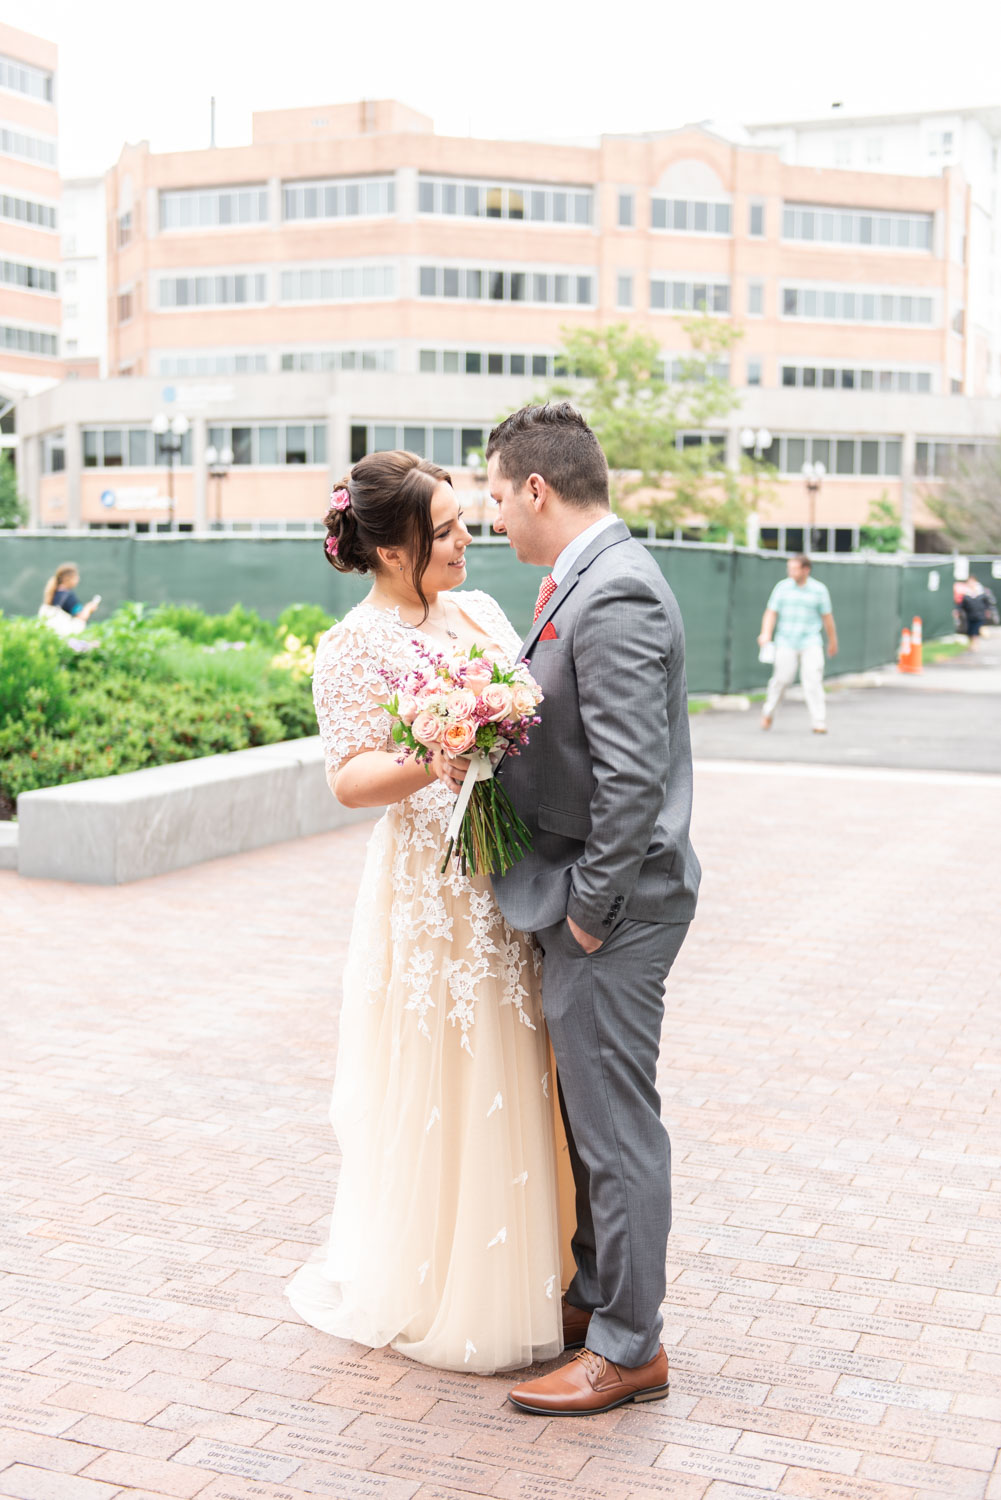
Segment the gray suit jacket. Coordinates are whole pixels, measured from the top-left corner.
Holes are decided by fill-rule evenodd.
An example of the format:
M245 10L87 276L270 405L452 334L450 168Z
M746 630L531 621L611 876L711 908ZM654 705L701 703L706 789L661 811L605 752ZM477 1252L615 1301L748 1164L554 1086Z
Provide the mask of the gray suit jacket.
M533 851L493 884L499 906L513 928L538 932L570 915L587 933L605 938L622 917L657 923L687 923L694 915L701 870L689 839L692 775L682 619L674 595L647 551L620 521L601 532L576 562L521 645L545 694L540 723L520 756L507 756L498 774L533 836Z

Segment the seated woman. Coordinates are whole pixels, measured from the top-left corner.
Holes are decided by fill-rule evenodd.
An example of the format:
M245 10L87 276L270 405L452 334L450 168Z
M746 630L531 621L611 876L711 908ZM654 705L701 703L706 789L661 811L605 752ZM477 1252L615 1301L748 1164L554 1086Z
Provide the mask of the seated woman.
M72 563L64 563L58 567L46 584L39 616L61 635L76 635L83 630L100 603L100 595L95 595L86 605L81 603L75 591L80 581L79 569Z

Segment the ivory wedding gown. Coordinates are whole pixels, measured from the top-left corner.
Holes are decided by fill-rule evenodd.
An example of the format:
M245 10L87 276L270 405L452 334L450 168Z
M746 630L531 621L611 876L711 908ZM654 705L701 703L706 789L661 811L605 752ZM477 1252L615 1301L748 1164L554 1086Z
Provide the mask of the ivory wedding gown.
M331 1116L343 1157L326 1249L296 1274L287 1293L299 1316L316 1328L374 1347L386 1345L431 1366L482 1373L521 1367L561 1352L561 1251L557 1178L571 1182L564 1139L557 1171L555 1085L541 1007L539 952L530 939L506 926L486 878L439 873L454 796L437 780L386 811L374 828L363 867L346 963ZM352 755L368 749L391 750L389 717L376 705L387 697L378 669L418 666L417 643L433 644L392 614L363 602L327 633L317 651L314 694L329 781ZM477 643L515 657L520 640L492 597L471 591L449 596L477 630Z

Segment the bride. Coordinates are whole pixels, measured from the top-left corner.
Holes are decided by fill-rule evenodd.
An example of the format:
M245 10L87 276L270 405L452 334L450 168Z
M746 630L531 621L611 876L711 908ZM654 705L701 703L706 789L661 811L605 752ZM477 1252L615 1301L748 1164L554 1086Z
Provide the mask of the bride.
M386 807L367 847L344 974L339 1046L331 1111L343 1159L327 1245L291 1282L287 1293L298 1314L314 1327L376 1348L386 1345L428 1365L483 1374L557 1356L563 1347L554 1088L541 1004L539 954L529 938L505 925L486 878L439 873L455 791L447 758L437 750L430 771L400 759L390 739L382 668L397 674L419 664L421 649L465 650L474 644L515 657L520 640L496 601L482 591L461 591L469 535L446 471L407 452L382 452L363 458L332 495L325 552L335 569L373 575L372 590L319 643L313 692L331 790L348 807Z

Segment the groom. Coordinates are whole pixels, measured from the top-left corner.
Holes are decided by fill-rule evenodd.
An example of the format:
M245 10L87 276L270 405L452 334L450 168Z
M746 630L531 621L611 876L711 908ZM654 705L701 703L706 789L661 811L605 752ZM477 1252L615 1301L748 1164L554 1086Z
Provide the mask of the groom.
M526 1411L548 1414L592 1413L668 1394L668 1360L660 1342L670 1210L670 1143L661 1119L656 1070L664 1008L664 983L694 915L700 868L689 839L692 781L682 621L675 598L651 555L610 511L607 463L595 435L571 404L524 407L492 431L487 447L489 489L499 509L495 523L524 563L549 566L523 650L545 695L541 726L532 731L530 748L503 764L504 783L533 836L533 852L494 883L498 905L512 927L534 932L544 952L543 1005L557 1064L560 1097L576 1184L577 1227L573 1243L577 1271L564 1304L564 1343L581 1351L553 1373L515 1387L510 1400Z

